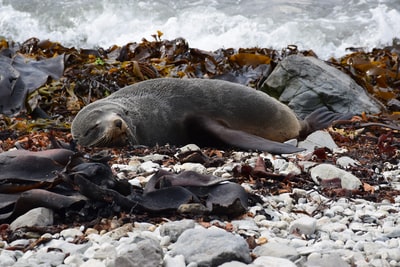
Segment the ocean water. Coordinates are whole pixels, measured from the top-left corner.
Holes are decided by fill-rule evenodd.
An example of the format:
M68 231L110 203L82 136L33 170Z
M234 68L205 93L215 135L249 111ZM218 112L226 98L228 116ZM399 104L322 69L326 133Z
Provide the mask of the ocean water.
M123 45L129 42L139 42L143 38L153 40L152 35L159 31L163 33L162 39L185 38L191 47L212 51L222 48L255 47L253 46L281 49L291 44L297 45L302 50L313 49L320 58L339 57L345 54L347 47L361 47L368 49L389 45L395 37L400 38L400 0L189 0L156 0L148 1L126 0L0 0L0 35L18 42L22 42L32 37L57 41L66 46L85 48L101 47L107 48L114 44Z

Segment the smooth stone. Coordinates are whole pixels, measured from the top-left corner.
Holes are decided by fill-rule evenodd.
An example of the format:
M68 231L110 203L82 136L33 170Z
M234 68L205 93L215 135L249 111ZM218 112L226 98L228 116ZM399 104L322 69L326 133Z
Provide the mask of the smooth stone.
M64 241L66 240L58 239L54 239L45 244L47 246L55 249L59 249L66 254L74 255L75 254L83 254L92 244L91 240L82 244L76 244L69 242Z
M66 256L66 254L61 252L55 251L49 251L46 249L41 249L35 252L34 254L33 252L29 253L29 251L22 256L24 257L19 258L15 264L12 266L60 266L63 262Z
M163 236L170 236L170 238L171 242L175 242L178 238L185 230L194 228L195 226L195 221L193 220L188 219L184 219L182 220L173 222L169 222L165 223L160 226L160 235Z
M296 267L296 264L291 261L290 260L276 257L268 256L262 256L255 259L251 266L255 266L270 267Z
M0 250L0 266L10 266L14 265L17 260L16 255L17 254L13 251L5 250Z
M400 238L400 228L395 228L397 229L394 229L386 234L385 236L389 238Z
M218 266L219 267L244 267L255 266L252 264L249 265L242 262L236 261L233 261L224 263L223 264Z
M10 244L11 247L15 247L13 246L20 247L25 247L29 245L30 244L30 240L28 239L19 239L12 241Z
M400 250L397 246L397 248L393 248L387 249L384 250L384 253L387 253L387 257L391 260L393 260L399 262L400 262Z
M202 174L206 174L207 173L207 169L203 164L187 162L181 165L178 164L173 167L173 169L175 172L192 171Z
M178 155L181 154L191 152L197 151L201 151L200 147L195 144L188 144L184 146L183 146L178 149Z
M289 232L292 233L296 232L297 233L306 235L310 235L314 233L316 229L317 220L314 218L306 216L304 216L294 221L292 221L289 227Z
M80 266L84 263L84 259L82 254L71 254L64 259L64 264L65 264L69 266Z
M336 159L336 165L340 166L340 167L345 169L349 167L354 167L359 166L361 165L359 161L353 159L347 156L343 156Z
M186 267L185 260L183 255L178 255L174 257L173 257L168 254L167 253L164 257L164 267Z
M121 244L116 248L118 255L114 260L110 262L109 266L128 267L159 267L163 266L163 260L164 256L163 251L158 241L149 238L145 239L138 238L139 242L128 244Z
M308 256L307 261L304 266L308 266L312 267L316 266L331 267L350 267L350 265L346 262L338 255L333 253L331 254L324 254L322 255L318 253L313 253Z
M41 226L46 226L53 225L54 219L54 214L52 210L46 208L40 207L31 210L20 216L13 221L10 225L10 230L14 231L18 228L22 227Z
M117 240L126 235L134 230L134 227L132 223L127 223L104 234L103 237L104 238L109 238L113 240Z
M329 133L325 131L319 130L314 132L307 136L305 140L300 142L299 143L298 147L303 148L304 148L310 151L314 151L317 148L326 147L331 150L333 150L338 147Z
M106 266L102 261L94 259L90 259L80 265L79 267L106 267Z
M121 173L122 172L136 172L138 170L138 166L141 164L133 165L116 164L113 164L111 167L112 169L117 170Z
M151 161L147 161L140 164L140 166L138 168L138 172L141 173L153 173L159 170L160 169L160 165Z
M170 246L172 255L183 255L187 264L194 262L200 267L207 266L217 266L226 262L233 261L235 260L247 263L251 263L250 251L246 241L241 236L235 235L217 227L213 226L207 229L203 228L188 229L181 234L176 242Z
M82 231L78 230L80 229L72 228L67 228L69 229L65 229L60 232L60 236L64 237L65 239L70 238L75 238L79 236L81 236L83 235Z
M323 163L313 167L310 171L311 177L315 183L319 185L320 183L319 179L324 180L328 179L339 178L341 181L341 186L342 188L350 190L357 189L362 185L361 181L355 176L350 173L338 168L337 167L330 164Z
M259 228L256 223L255 220L251 219L245 219L241 220L232 220L231 222L235 229L242 230L251 230L255 231L259 230Z
M104 244L100 244L100 246L94 251L93 258L96 259L103 260L109 258L115 258L117 254L117 250L116 250L115 246L109 243L102 243Z
M300 168L295 164L292 162L287 162L281 166L277 171L279 174L283 175L287 175L291 174L296 175L300 175L302 172Z
M282 258L293 260L297 259L299 254L295 248L285 244L282 244L274 242L269 242L265 244L264 244L253 249L253 254L257 256L257 257L264 256L268 256Z
M156 161L162 161L169 158L169 156L155 153L156 154L152 154L141 157L141 158L144 162L149 161L155 162Z

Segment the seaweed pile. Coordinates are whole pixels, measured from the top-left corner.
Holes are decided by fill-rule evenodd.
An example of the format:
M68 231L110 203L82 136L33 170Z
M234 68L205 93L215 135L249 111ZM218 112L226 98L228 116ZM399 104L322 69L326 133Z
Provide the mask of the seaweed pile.
M0 84L0 108L4 111L0 118L0 153L14 147L35 151L66 146L71 142L70 123L77 112L84 106L98 99L105 97L123 87L143 80L161 77L211 78L228 80L257 88L264 81L282 59L289 55L296 54L317 57L313 51L299 51L296 46L290 45L280 51L266 48L221 49L211 52L190 47L185 39L161 40L162 32L153 35L154 41L143 40L139 43L129 43L121 47L113 46L109 48L81 49L64 47L60 43L32 38L20 44L5 40L0 40L0 59L3 63L0 68L5 77ZM393 40L393 45L383 48L377 48L369 52L354 48L350 49L350 53L342 58L338 59L331 58L328 63L351 76L354 80L388 107L388 112L384 114L360 115L357 122L348 122L331 129L331 133L338 145L348 148L348 155L360 161L363 165L352 170L362 176L368 184L374 185L386 182L375 179L374 169L384 169L386 161L396 165L399 159L400 79L400 40ZM305 177L281 177L272 185L268 183L268 193L278 194L293 187L306 187L310 186ZM376 195L367 190L352 193L327 188L324 193L333 197L348 195L362 197L377 201L388 199L399 193L392 190L382 190ZM111 148L108 153L115 156L113 162L128 160L134 153L148 154L172 148L158 147L153 149L130 151ZM316 160L332 162L328 151L318 150L315 154ZM236 174L244 179L260 179L245 172ZM28 72L37 76L29 77L23 75ZM86 152L93 154L96 149L87 149Z

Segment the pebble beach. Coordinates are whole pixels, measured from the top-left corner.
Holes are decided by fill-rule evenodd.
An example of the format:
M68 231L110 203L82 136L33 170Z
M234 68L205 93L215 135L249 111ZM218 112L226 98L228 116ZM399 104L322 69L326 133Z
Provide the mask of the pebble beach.
M33 228L19 227L31 223L37 226L53 225L51 210L40 208L23 215L28 222L19 223L20 217L9 226L14 231L25 232L24 238L16 239L10 243L1 240L0 266L163 266L167 267L202 266L223 266L227 267L260 266L400 266L400 230L399 226L400 196L393 196L394 201L384 200L378 203L352 197L327 197L321 191L321 186L316 183L311 189L294 188L289 192L262 195L251 180L240 183L248 192L257 195L257 201L250 205L246 214L235 218L226 218L219 216L185 216L178 219L163 217L157 222L132 221L127 223L121 218L102 218L98 225L108 225L102 229L95 227L87 227L83 224L64 228L58 232L37 234ZM165 159L169 156L156 154L143 157L133 157L127 165L114 164L113 168L121 179L135 172L129 183L139 185L145 183L158 168L177 171L192 170L202 173L213 174L220 177L231 178L234 167L245 163L252 167L260 156L271 163L276 173L284 174L320 171L318 177L328 177L330 169L326 166L320 170L315 169L319 166L329 165L333 169L345 172L341 177L354 176L345 169L358 161L342 155L343 149L336 146L334 156L338 158L336 165L303 160L312 152L308 151L295 155L274 156L267 153L233 152L222 166L208 168L198 163L188 163L163 166L158 163L161 158ZM396 185L400 178L400 165L387 164L387 169L378 174ZM349 188L359 185L361 181L355 177L352 182L345 184ZM202 151L193 144L179 149L185 150ZM332 143L326 134L321 142ZM381 190L378 185L375 190Z
M256 88L283 59L291 54L315 57L338 69L380 101L386 112L380 113L366 110L357 102L348 102L361 110L348 124L314 132L303 141L289 140L290 144L305 148L302 153L275 155L269 153L199 147L194 144L178 147L168 145L134 149L128 148L104 150L109 157L113 178L129 182L132 188L144 188L151 178L161 170L175 174L190 171L235 183L247 193L248 205L242 214L233 216L211 212L196 203L186 204L169 213L154 214L122 210L117 205L102 206L111 209L93 218L93 214L75 214L80 220L71 221L70 213L41 207L30 210L16 219L0 225L0 266L25 267L114 267L246 267L400 267L400 229L399 70L400 32L397 26L400 16L397 0L371 1L295 1L273 0L266 5L264 1L202 1L183 0L172 3L164 1L80 0L58 2L10 0L0 0L0 45L3 69L0 65L1 89L14 89L13 79L22 73L28 85L37 62L56 62L49 70L59 74L36 77L34 88L22 87L17 103L18 93L6 95L0 99L1 112L9 103L11 112L0 114L0 153L16 149L38 151L50 149L54 140L71 145L70 123L78 110L87 104L135 82L160 77L236 79L236 81ZM84 157L92 157L97 149L79 148ZM45 119L28 113L37 108L45 113ZM335 94L356 99L361 93L352 96L344 91ZM0 216L7 216L8 208L1 208ZM310 103L299 102L308 109ZM7 191L8 176L3 183Z

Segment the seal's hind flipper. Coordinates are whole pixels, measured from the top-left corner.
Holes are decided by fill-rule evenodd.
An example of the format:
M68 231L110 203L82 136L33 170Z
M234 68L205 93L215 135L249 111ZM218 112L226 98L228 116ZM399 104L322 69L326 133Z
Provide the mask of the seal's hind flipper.
M275 154L285 154L303 151L304 149L287 144L273 141L242 131L229 128L222 122L215 120L205 116L190 116L185 121L186 128L191 141L202 146L231 147L235 147L248 150L266 151Z
M303 122L304 124L301 132L299 137L304 138L309 134L315 131L327 128L336 120L347 120L352 118L355 115L351 113L346 113L344 114L331 111L325 106L317 109L310 114L305 118Z

